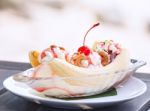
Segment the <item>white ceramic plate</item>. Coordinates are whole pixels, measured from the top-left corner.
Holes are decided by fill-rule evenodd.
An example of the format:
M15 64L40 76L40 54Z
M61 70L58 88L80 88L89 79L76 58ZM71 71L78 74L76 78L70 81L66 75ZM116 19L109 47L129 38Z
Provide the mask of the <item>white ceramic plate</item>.
M141 95L145 92L147 88L145 83L138 79L139 78L132 77L124 84L117 88L117 93L119 93L115 96L104 97L94 98L87 99L71 100L64 100L52 98L44 97L36 94L33 90L23 83L21 83L14 81L12 77L8 77L3 83L4 87L8 90L16 95L20 96L27 99L35 102L39 104L43 104L54 107L61 108L75 108L90 109L94 107L99 107L106 106L122 102L130 100L135 98Z

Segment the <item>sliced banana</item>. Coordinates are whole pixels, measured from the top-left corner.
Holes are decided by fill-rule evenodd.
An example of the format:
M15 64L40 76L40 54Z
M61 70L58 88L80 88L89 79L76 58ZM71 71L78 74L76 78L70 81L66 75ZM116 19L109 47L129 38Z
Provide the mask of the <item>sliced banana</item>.
M38 51L30 51L29 54L29 59L32 66L33 67L38 67L36 66L40 65L40 63L38 59L38 58L40 54Z

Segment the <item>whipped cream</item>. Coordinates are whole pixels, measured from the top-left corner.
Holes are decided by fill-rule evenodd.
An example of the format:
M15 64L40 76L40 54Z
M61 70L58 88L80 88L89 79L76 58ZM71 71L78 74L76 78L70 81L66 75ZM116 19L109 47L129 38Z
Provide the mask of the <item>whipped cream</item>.
M97 52L93 52L89 55L91 60L91 61L93 65L97 65L101 64L101 58Z
M61 48L57 47L53 49L55 50L54 51L58 57L58 58L63 59L65 59L66 52L59 49Z
M45 53L45 57L41 59L41 54L39 57L39 61L42 62L48 62L52 60L54 58L65 59L65 57L67 53L66 51L62 50L58 47L54 48L53 47L53 51L48 50L43 53ZM58 57L53 56L55 55Z
M45 51L46 56L41 60L39 61L44 62L48 62L52 60L53 58L53 56L51 52L47 51Z
M84 67L88 67L89 63L88 60L81 60L81 66Z

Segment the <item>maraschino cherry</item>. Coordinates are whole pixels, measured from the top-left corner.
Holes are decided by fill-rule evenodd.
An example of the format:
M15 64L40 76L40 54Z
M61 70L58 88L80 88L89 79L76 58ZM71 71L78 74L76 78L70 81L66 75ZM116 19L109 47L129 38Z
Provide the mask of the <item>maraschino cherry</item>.
M79 47L78 52L82 54L82 53L87 56L91 53L91 50L86 46L85 45L85 40L87 35L91 30L92 29L99 25L101 23L97 23L93 25L86 33L84 37L83 44L83 46Z

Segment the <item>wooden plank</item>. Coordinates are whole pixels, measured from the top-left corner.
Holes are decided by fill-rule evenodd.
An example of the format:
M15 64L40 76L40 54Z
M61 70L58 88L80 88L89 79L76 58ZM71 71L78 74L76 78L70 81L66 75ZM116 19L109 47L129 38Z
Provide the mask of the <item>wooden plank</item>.
M4 61L0 61L0 69L5 69L14 70L18 70L23 71L32 67L31 66L29 63L15 62Z
M41 106L37 104L26 100L20 97L16 96L9 92L7 92L1 95L0 96L0 111L35 111Z
M16 74L20 72L21 71L16 70L12 70L0 69L0 94L5 92L5 90L3 86L3 81L8 77L14 74Z
M0 94L5 92L6 91L3 87L3 81L8 77L14 74L16 74L27 69L31 68L31 65L29 63L15 62L4 61L0 61Z
M7 92L1 95L0 96L0 111L76 111L78 110L62 109L49 107L42 105L37 104L33 102L31 102L23 98L12 94L13 93ZM78 111L80 111L79 109Z
M136 73L132 76L134 76L143 80L144 81L150 81L150 74L144 73Z

